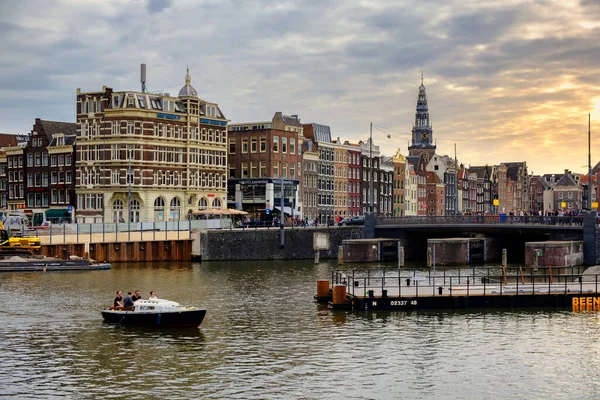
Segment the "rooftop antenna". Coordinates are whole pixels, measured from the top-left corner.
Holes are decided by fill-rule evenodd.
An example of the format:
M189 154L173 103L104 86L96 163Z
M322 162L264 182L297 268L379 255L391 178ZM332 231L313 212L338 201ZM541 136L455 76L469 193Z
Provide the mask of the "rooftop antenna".
M143 63L141 65L141 89L142 93L146 93L147 89L146 88L146 65L147 64Z

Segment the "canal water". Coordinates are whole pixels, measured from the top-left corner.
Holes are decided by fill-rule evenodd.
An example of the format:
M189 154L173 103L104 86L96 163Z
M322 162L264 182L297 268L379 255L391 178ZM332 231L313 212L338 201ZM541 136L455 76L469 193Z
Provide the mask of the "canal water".
M267 261L263 262L234 262L120 264L108 271L49 273L0 273L0 397L15 399L35 398L116 399L434 399L592 399L600 397L600 315L549 310L386 313L333 312L313 302L317 279L328 278L332 264L313 265L310 261ZM161 297L208 308L207 317L199 329L164 331L103 325L100 310L111 303L117 289L125 291L139 289L146 295L152 289Z

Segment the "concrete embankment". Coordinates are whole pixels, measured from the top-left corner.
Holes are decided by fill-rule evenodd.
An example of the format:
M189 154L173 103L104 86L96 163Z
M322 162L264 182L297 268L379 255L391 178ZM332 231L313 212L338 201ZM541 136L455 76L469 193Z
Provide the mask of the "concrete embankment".
M313 242L315 232L325 233L329 235L329 250L321 250L320 258L337 258L339 247L344 239L363 239L363 226L357 227L309 228L286 229L284 234L285 242L284 248L280 248L280 229L210 230L192 232L192 239L199 240L197 248L203 260L252 260L285 259L309 259L314 258Z

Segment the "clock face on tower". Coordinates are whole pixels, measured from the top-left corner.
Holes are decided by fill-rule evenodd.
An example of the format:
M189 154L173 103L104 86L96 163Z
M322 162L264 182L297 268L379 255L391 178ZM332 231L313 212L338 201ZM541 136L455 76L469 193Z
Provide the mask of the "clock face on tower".
M427 140L429 136L429 133L427 132L422 132L422 140Z

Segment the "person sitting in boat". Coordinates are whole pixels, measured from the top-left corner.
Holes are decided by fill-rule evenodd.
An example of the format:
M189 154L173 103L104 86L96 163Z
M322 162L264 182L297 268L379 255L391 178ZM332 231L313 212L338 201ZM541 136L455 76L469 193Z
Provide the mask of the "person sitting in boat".
M132 299L132 293L130 292L128 292L126 297L124 298L123 302L123 306L126 307L133 307L134 303L134 302Z
M142 298L141 297L139 290L137 290L134 292L134 296L133 294L132 299L134 303Z
M149 300L158 300L158 297L156 295L154 291L150 291L150 296Z
M123 299L121 291L117 291L116 294L116 296L114 300L113 305L115 308L118 307L122 307L123 305Z

